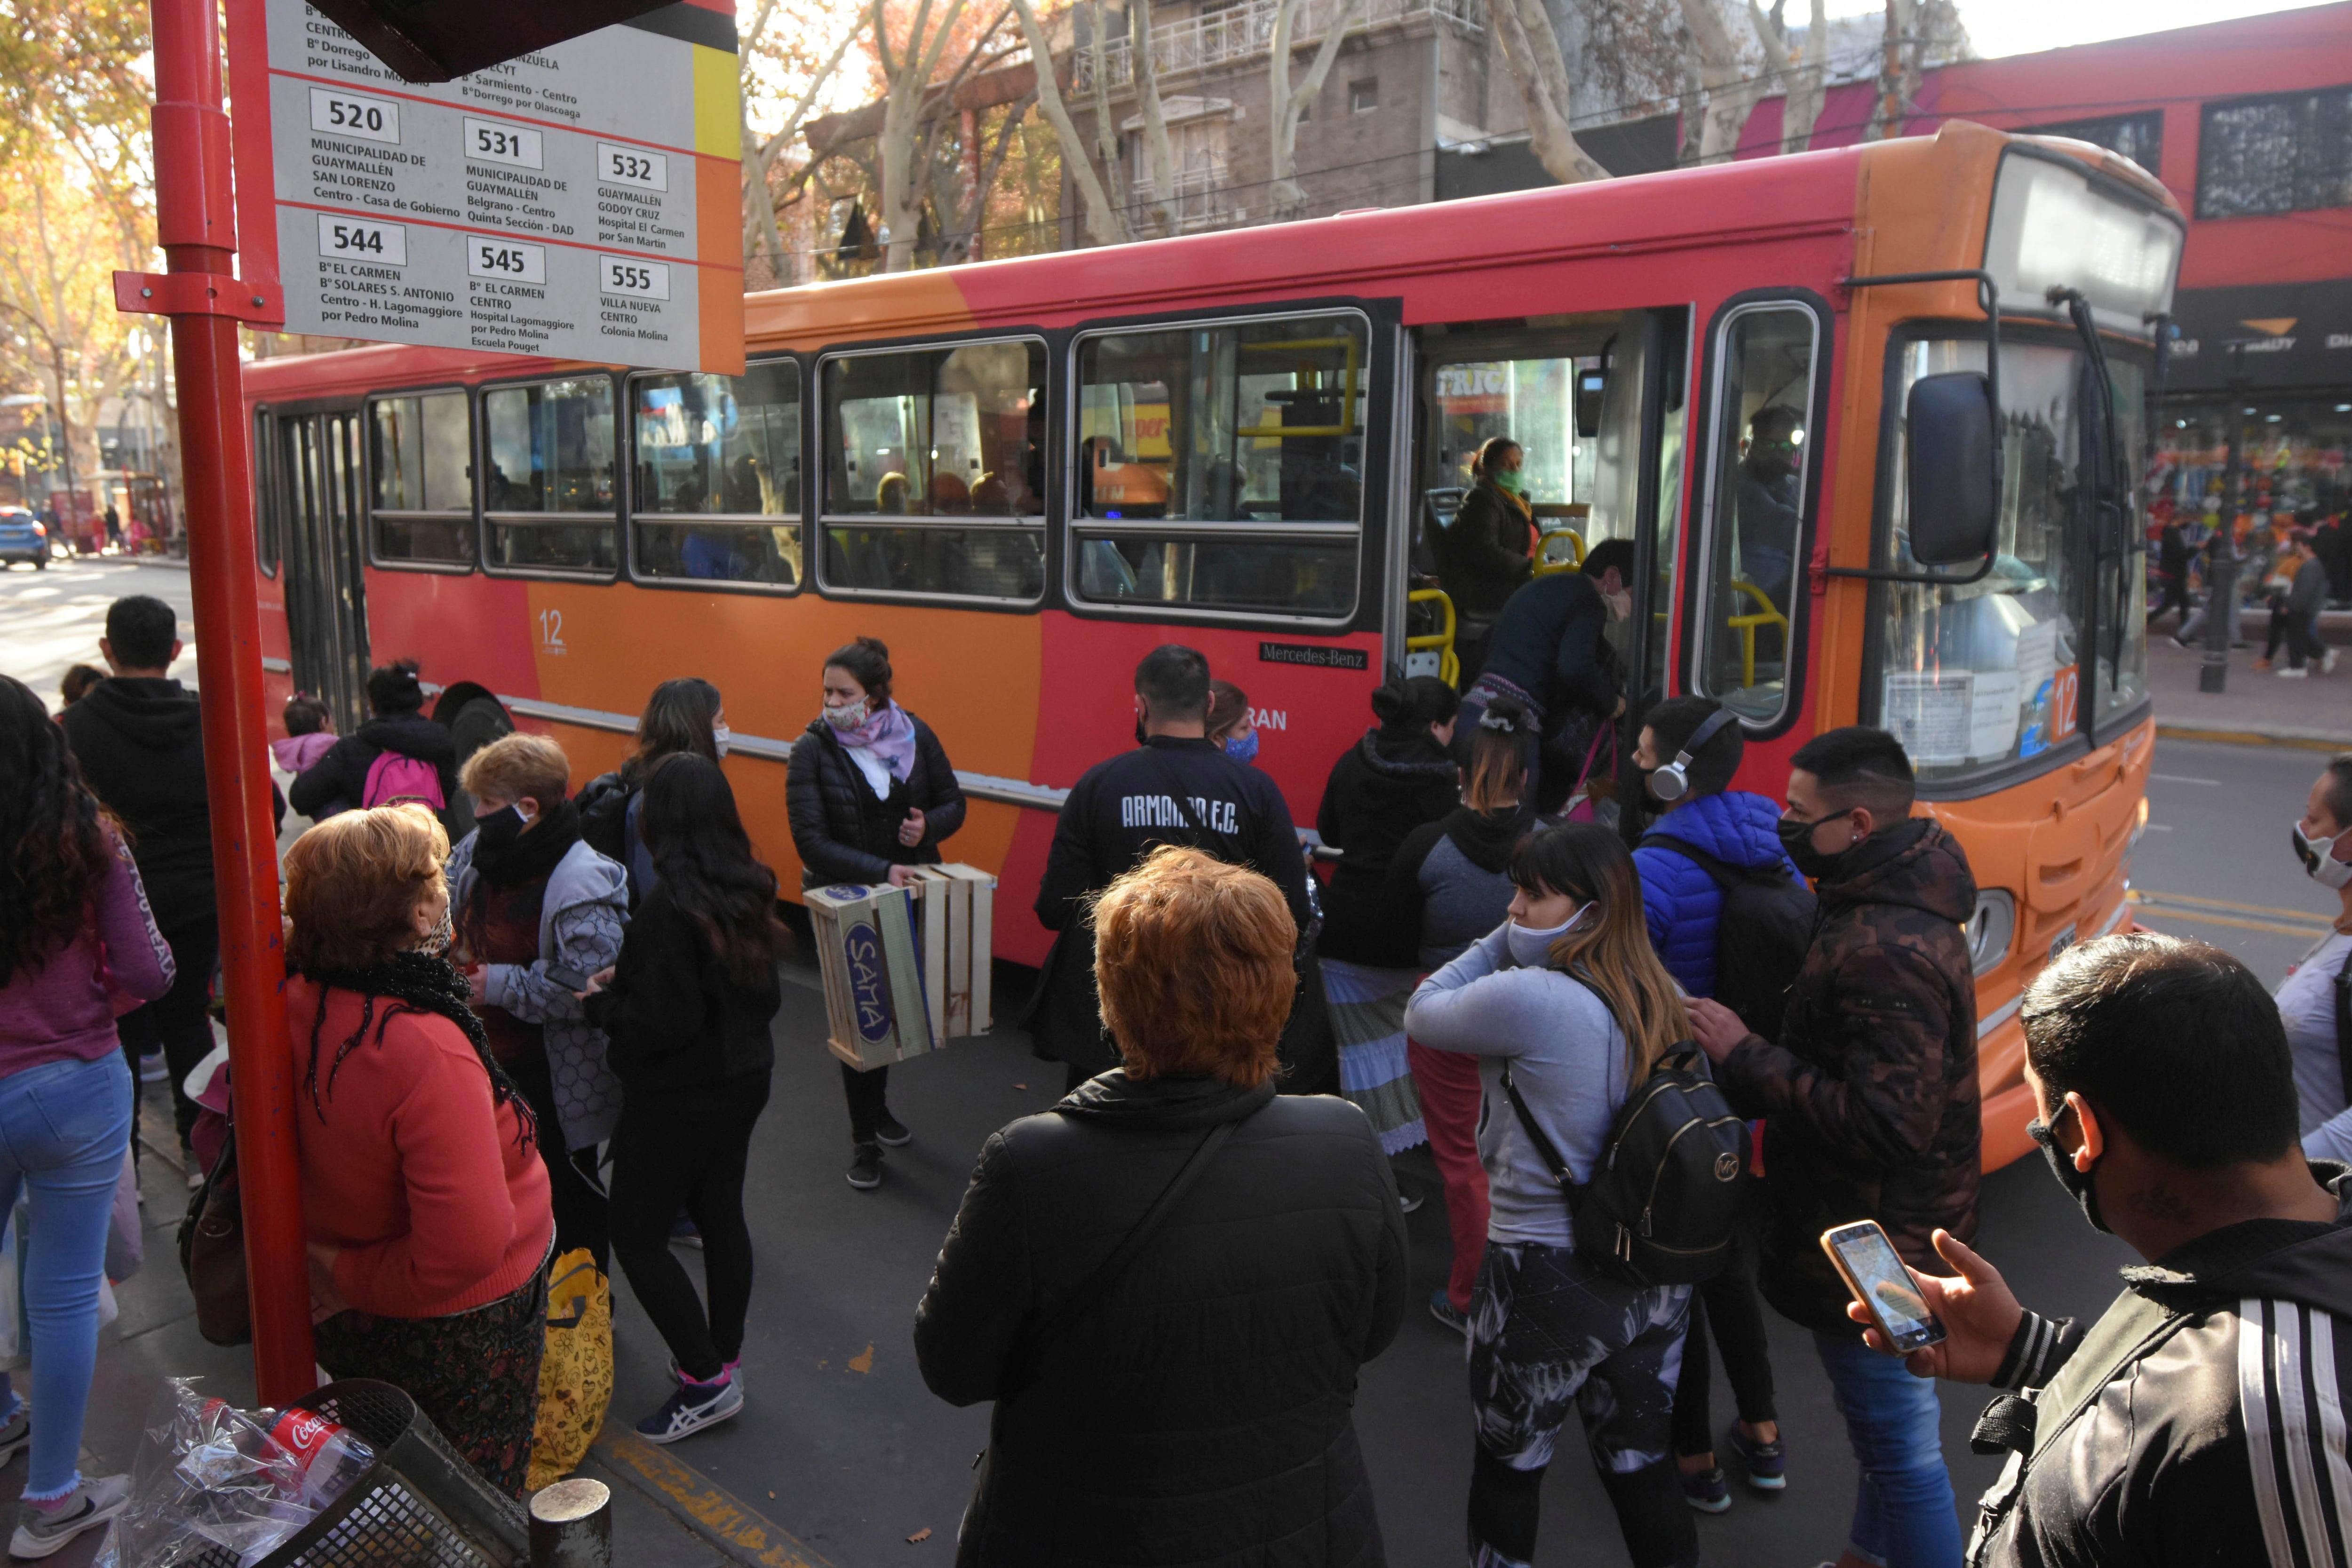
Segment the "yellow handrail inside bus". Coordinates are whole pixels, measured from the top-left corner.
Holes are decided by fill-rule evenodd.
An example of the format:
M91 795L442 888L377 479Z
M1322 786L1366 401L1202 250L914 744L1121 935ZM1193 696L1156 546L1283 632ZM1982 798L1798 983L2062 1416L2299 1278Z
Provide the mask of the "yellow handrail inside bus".
M1580 569L1588 551L1582 535L1575 530L1563 529L1546 533L1531 574L1538 576ZM1554 542L1564 537L1570 542L1570 554L1566 560L1552 556L1550 551Z
M1360 343L1355 336L1239 343L1240 350L1258 352L1290 352L1342 347L1345 355L1342 415L1337 426L1258 426L1237 427L1233 433L1236 437L1279 438L1286 437L1343 437L1358 434L1354 416L1360 392L1358 387Z
M1409 591L1408 603L1435 603L1441 607L1443 616L1442 631L1406 638L1407 653L1435 650L1441 653L1439 677L1450 685L1459 686L1459 662L1454 647L1456 626L1455 612L1449 595L1441 589L1426 588Z
M1757 628L1765 626L1777 626L1781 632L1784 659L1790 627L1788 620L1761 588L1743 580L1733 579L1729 585L1735 592L1754 597L1762 609L1726 618L1727 626L1738 632L1742 640L1743 687L1752 688L1755 684Z

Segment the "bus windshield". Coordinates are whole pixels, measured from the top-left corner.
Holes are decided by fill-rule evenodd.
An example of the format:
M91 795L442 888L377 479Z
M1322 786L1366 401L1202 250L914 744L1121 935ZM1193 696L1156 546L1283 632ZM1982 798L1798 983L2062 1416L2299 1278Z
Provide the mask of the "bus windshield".
M2078 346L2004 342L2000 376L2004 466L1996 560L1990 573L1975 583L1886 584L1875 621L1878 721L1903 740L1923 781L1955 779L2032 759L2139 705L2147 689L2140 500L2126 479L2117 500L2127 509L2122 537L2095 549L2082 415L2097 384ZM2109 347L2120 475L2133 476L2146 469L2147 359ZM1924 375L1986 367L1984 342L1929 337L1895 344L1899 368L1889 416L1898 420L1911 384ZM1896 571L1917 572L1908 549L1903 443L1896 439L1882 518L1881 561Z

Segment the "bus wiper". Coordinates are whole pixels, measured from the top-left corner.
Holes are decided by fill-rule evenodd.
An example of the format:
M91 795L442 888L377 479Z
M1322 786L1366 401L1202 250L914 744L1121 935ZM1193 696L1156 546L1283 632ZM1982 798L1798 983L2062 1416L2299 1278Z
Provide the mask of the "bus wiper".
M2121 574L2129 561L2146 552L2144 539L2133 549L2128 542L2114 418L2116 402L2114 383L2089 301L2079 289L2053 286L2045 296L2052 305L2064 305L2082 346L2093 378L2095 395L2085 410L2086 481L2095 580L2112 567L2117 574L2116 625L2111 628L2096 626L2100 595L2095 590L2090 607L2095 627L2092 647L2105 645L2112 666L2120 673L2126 636Z

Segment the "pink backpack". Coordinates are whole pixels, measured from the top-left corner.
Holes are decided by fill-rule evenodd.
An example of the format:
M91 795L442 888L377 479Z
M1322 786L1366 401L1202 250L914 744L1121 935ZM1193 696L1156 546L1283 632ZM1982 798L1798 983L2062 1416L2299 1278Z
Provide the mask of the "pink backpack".
M372 763L365 780L362 805L369 808L407 801L421 802L439 814L446 805L436 769L432 763L386 749Z

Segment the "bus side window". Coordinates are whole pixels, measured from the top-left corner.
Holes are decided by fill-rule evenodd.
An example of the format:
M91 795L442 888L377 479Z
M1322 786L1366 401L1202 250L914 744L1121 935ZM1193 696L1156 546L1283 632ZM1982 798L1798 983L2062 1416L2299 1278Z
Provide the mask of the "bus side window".
M1346 314L1093 335L1082 341L1077 356L1078 434L1072 504L1074 595L1096 603L1178 605L1201 608L1339 618L1354 608L1361 520L1369 330L1361 316Z
M851 593L898 593L1034 603L1044 589L1045 347L1033 340L971 342L952 348L835 356L822 366L824 483L822 582L828 590Z
M486 468L483 501L489 566L604 574L616 569L618 551L615 411L613 380L608 376L593 375L489 389L483 396Z
M635 475L631 508L635 568L639 576L670 580L719 581L792 589L802 581L800 381L798 365L787 360L754 363L742 377L694 374L640 376L632 383Z
M1782 712L1804 584L1799 569L1805 557L1804 510L1818 327L1813 312L1794 305L1763 304L1737 310L1718 327L1718 397L1714 412L1712 475L1700 582L1703 593L1695 685L1752 722L1768 723Z
M473 499L470 479L472 437L470 411L464 392L450 391L374 399L369 410L371 550L375 560L387 564L450 564L470 568L474 559Z

